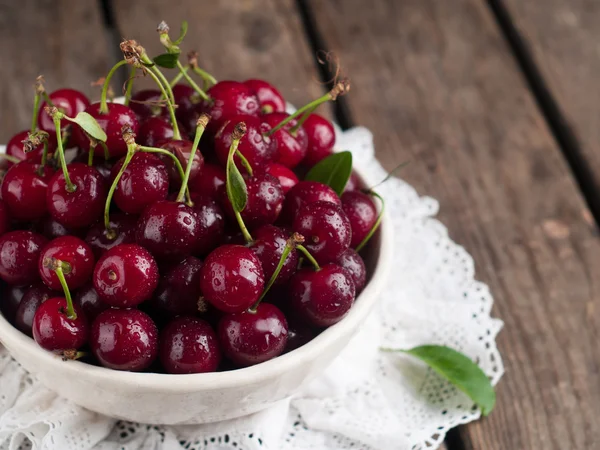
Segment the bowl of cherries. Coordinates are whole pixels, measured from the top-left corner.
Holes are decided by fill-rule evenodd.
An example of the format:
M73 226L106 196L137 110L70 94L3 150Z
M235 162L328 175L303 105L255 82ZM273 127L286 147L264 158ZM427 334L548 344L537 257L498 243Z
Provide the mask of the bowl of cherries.
M99 102L91 102L83 93L67 88L47 93L42 79L38 79L31 129L15 134L3 153L0 210L0 341L20 364L50 389L81 406L120 419L159 424L205 423L251 414L289 396L320 372L343 349L372 308L384 284L392 249L390 226L372 189L367 189L348 152L335 152L334 125L313 110L349 90L348 81L340 81L324 96L289 114L280 91L264 80L218 81L198 67L193 54L186 66L179 62L178 46L159 28L167 53L151 60L137 41L122 42L123 59L107 74ZM135 76L130 77L123 99L109 100L110 77L122 66L153 79L158 89L132 90ZM161 68L176 68L177 78L169 83Z

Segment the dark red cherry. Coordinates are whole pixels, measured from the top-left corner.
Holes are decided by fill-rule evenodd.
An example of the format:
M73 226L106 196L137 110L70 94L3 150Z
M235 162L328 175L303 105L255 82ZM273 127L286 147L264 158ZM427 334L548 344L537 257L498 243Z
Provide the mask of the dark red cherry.
M234 81L220 81L209 89L207 93L212 100L202 105L202 110L210 115L211 119L207 127L208 134L214 135L224 123L228 119L233 116L243 114L251 115L255 116L259 114L260 108L259 100L252 89L242 83Z
M169 140L173 139L174 133L170 120L162 116L157 117L149 117L140 125L137 141L140 145L154 147L158 146Z
M39 257L42 249L47 243L47 239L41 235L33 232L20 230L9 232L0 237L0 278L9 284L14 285L27 285L31 284L39 279L38 264Z
M191 192L194 192L207 197L216 198L221 186L224 186L226 178L225 170L219 166L209 163L205 163L200 171L199 175L189 182L189 188Z
M161 148L167 150L175 155L178 159L184 171L186 170L187 164L190 158L193 145L192 141L182 140L172 140L162 144ZM171 157L162 157L169 171L170 182L179 189L181 182L181 178ZM204 159L200 151L196 151L193 160L189 180L195 179L202 168L204 164Z
M158 259L176 259L190 255L195 248L200 234L200 224L196 213L193 208L180 202L168 201L160 201L152 204L145 209L138 221L136 236L136 242L148 250Z
M61 297L54 297L48 299L39 305L34 316L32 326L32 332L34 340L43 348L50 351L58 351L77 350L87 343L89 327L86 317L79 307L74 305L74 309L77 316L76 319L70 319L67 315L67 302L65 298Z
M100 313L109 308L109 306L101 300L91 281L80 288L76 292L73 299L75 305L79 306L89 321L93 321Z
M163 160L154 154L139 152L134 154L119 180L113 196L114 201L121 211L131 214L140 214L149 205L159 200L163 200L167 197L169 186L169 178L167 168ZM123 164L124 157L114 165L112 172L112 178L115 179Z
M74 117L80 112L85 110L90 103L87 97L82 93L76 90L70 89L60 89L53 92L49 95L50 99L55 107L56 107L68 117ZM56 130L52 119L45 111L46 102L43 102L40 107L37 120L39 129L47 132L54 135ZM64 119L61 122L61 128L70 123Z
M29 287L28 285L22 286L3 284L0 299L0 310L6 319L13 323L18 308L24 294Z
M351 276L355 286L356 294L357 295L361 292L366 284L367 273L364 261L360 255L352 248L347 248L337 260L336 263L341 267L347 270Z
M299 211L293 223L293 230L305 237L305 246L319 263L335 262L349 246L352 238L352 232L349 220L341 208L333 203L320 201L313 203L304 205Z
M9 140L6 149L6 154L14 157L22 161L26 161L37 164L41 163L44 146L44 144L40 144L31 151L27 153L24 152L24 146L23 141L28 138L29 130L26 130L18 133ZM55 135L51 134L48 143L48 155L52 155L56 149L57 143ZM6 160L2 160L0 163L0 167L7 168L14 164Z
M156 325L148 315L136 309L123 310L115 309L108 309L100 314L93 322L90 334L90 346L93 353L102 366L116 370L131 371L138 372L148 368L155 360L158 352L158 331Z
M371 196L359 191L344 192L341 198L342 202L342 208L346 214L350 222L352 233L351 247L356 248L364 239L369 233L377 220L378 214L377 209L371 197Z
M263 269L265 280L270 280L278 265L289 237L282 229L272 225L265 225L253 231L253 235L254 241L250 247L260 261ZM283 266L274 284L279 285L285 284L296 270L298 263L298 255L296 251L291 251L287 257Z
M47 205L46 201L48 185L55 171L46 165L42 170L40 165L27 162L21 162L11 167L5 175L1 188L2 198L5 203L11 217L16 220L29 221L42 218L47 213Z
M88 106L85 111L94 118L107 135L106 145L112 158L124 156L127 152L127 147L122 135L122 128L126 125L131 128L134 134L137 134L139 130L139 123L135 113L130 107L116 103L108 103L108 112L103 114L100 110L100 102ZM81 128L74 126L72 138L75 144L84 149L89 148L89 140ZM96 155L100 156L104 156L104 148L98 144L95 148Z
M225 231L225 219L224 214L220 206L211 198L204 196L197 195L192 192L192 199L194 204L193 208L196 213L199 226L199 232L193 253L203 256L207 254L223 242Z
M293 187L298 184L299 180L295 173L289 168L278 163L270 163L264 168L265 172L277 178L281 184L284 194L287 194L291 189Z
M121 244L105 252L96 264L93 275L93 281L94 287L103 302L115 307L128 308L136 306L151 297L158 284L159 273L157 265L151 254L144 248L135 244Z
M182 84L180 83L173 86L172 91L177 107L175 111L177 119L187 123L189 117L195 115L198 108L201 102L201 98L194 88L187 84Z
M364 189L364 184L355 171L352 171L351 175L350 176L344 189L344 192L350 192L358 190Z
M48 184L46 201L49 213L56 220L68 228L78 228L88 226L97 221L103 214L105 200L107 195L107 187L104 179L97 170L82 163L73 163L68 165L68 171L71 182L76 186L75 192L68 192L62 170L56 172Z
M68 286L72 289L76 289L84 285L91 277L94 267L95 259L91 248L85 241L73 236L63 236L55 239L48 243L43 249L40 255L39 262L39 271L43 282L49 287L54 290L59 291L63 289L59 279L52 267L53 260L58 260L62 262L63 273Z
M286 108L286 103L283 97L275 87L266 81L258 79L251 79L244 81L244 84L254 91L259 101L261 112L264 114L275 112L284 112Z
M78 237L82 235L85 230L79 229L70 229L66 227L58 222L53 218L48 215L41 219L36 228L38 232L39 232L47 238L51 240L62 236L73 235Z
M277 162L290 168L294 168L305 158L307 151L307 136L302 126L298 128L294 133L292 130L296 125L298 120L293 119L282 128L271 135L276 144L277 152ZM275 128L280 122L289 116L287 113L273 113L262 116L262 120L268 124L271 128Z
M313 339L316 335L315 329L311 327L305 326L301 324L289 324L287 344L285 349L285 353L292 351L304 345Z
M9 231L10 231L11 226L10 221L10 217L6 203L4 201L0 200L0 236L4 234Z
M303 163L309 167L313 166L320 161L333 153L333 149L335 142L335 131L331 122L318 114L313 113L305 120L302 126L307 135L307 152Z
M296 316L310 326L325 327L338 323L347 313L355 300L355 286L349 273L344 269L334 264L326 264L318 272L311 268L301 269L292 276L288 288L290 307Z
M162 365L167 372L173 374L185 374L215 372L221 360L221 352L216 334L208 322L193 317L181 317L173 320L161 331L159 355Z
M24 294L18 308L17 309L15 319L15 326L24 333L32 337L32 328L34 316L38 308L43 302L56 295L57 294L42 283L38 282L31 286Z
M161 277L158 287L151 301L151 305L158 314L165 314L171 317L179 315L192 315L197 314L200 308L199 302L201 301L200 280L200 271L203 265L201 260L192 256L189 256L173 267Z
M341 206L341 200L333 189L322 183L314 181L301 181L290 190L286 196L283 210L281 215L286 224L291 224L296 216L298 211L303 205L313 203L317 201L326 201Z
M228 116L226 125L221 129L217 133L214 140L214 147L216 155L221 164L225 167L226 165L230 147L232 142L231 136L234 129L238 123L243 122L246 124L247 131L245 135L239 143L238 150L245 157L252 168L257 170L269 162L274 161L277 156L277 152L275 141L265 134L272 128L258 117L247 115ZM233 157L239 169L245 171L238 156Z
M284 350L287 342L288 326L284 314L274 305L267 303L260 303L255 312L244 312L224 315L221 319L218 326L218 335L224 354L238 366L244 367L267 361L281 354Z
M265 281L260 261L250 249L240 245L224 245L216 249L208 255L201 270L201 277L200 286L205 299L218 310L231 313L244 311L256 302L262 293Z
M110 227L110 232L107 231L103 222L98 222L90 228L85 237L85 241L89 244L93 251L96 258L100 258L106 251L120 244L127 244L135 242L135 232L137 224L137 217L125 214L112 214L109 221Z
M137 92L132 95L130 101L129 106L137 116L140 122L148 118L158 116L168 116L167 108L160 106L161 92L156 89L146 89Z
M246 180L247 193L248 193L246 206L241 214L245 224L250 230L266 224L271 224L275 222L282 210L285 197L281 186L277 178L265 173L251 177ZM222 188L221 199L221 203L225 212L233 220L235 220L235 216L227 195L225 188Z

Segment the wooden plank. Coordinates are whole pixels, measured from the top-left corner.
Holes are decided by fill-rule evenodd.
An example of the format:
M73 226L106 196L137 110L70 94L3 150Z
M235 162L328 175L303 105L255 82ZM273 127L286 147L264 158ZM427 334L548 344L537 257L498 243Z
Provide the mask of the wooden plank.
M5 143L17 132L28 128L31 122L31 112L33 101L33 86L36 76L43 74L49 91L64 87L71 87L80 90L88 95L99 97L99 88L90 86L91 82L106 74L110 65L105 32L97 3L92 1L66 0L55 1L23 0L16 2L0 2L0 53L2 60L0 67L0 103L2 107L0 114L0 143Z
M466 449L587 449L600 447L600 429L596 425L600 410L600 348L597 344L600 318L596 304L600 299L600 247L596 228L560 152L534 102L485 2L474 0L441 1L437 0L309 1L319 32L338 57L353 82L353 91L346 97L356 122L373 130L378 155L388 168L408 159L414 161L401 174L423 194L435 196L441 203L440 219L448 226L451 236L466 247L476 261L478 277L489 285L496 298L494 313L505 321L505 328L498 338L507 373L498 387L498 406L490 417L461 429Z
M324 90L314 66L312 53L305 39L299 18L294 9L292 1L263 0L216 2L204 5L192 0L131 2L127 0L114 0L114 11L117 23L123 37L137 39L151 55L158 54L164 51L159 41L156 26L163 19L170 25L173 39L178 35L180 23L184 18L189 24L189 30L182 47L183 51L195 50L199 52L199 63L206 70L214 74L217 79L229 79L242 80L250 78L261 78L273 83L282 93L287 101L299 106L323 94Z

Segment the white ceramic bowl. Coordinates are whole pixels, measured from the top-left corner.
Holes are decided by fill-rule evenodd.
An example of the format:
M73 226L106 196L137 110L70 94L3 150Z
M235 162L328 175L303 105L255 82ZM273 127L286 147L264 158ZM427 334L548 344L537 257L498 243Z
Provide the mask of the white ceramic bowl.
M346 317L337 324L327 329L310 342L291 352L256 366L225 372L185 375L121 372L74 361L64 361L59 357L42 349L30 338L16 329L0 314L0 341L23 367L38 378L45 386L77 404L94 411L121 419L150 424L193 424L213 422L238 417L259 411L292 394L322 371L341 352L371 310L385 284L393 249L390 220L385 216L380 228L370 244L366 262L371 278Z

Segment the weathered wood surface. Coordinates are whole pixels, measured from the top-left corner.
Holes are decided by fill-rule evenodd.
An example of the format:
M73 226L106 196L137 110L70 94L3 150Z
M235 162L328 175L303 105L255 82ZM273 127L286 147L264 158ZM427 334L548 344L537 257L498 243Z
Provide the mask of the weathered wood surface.
M367 5L359 0L309 1L327 47L337 53L355 88L346 98L356 122L373 130L378 155L388 168L408 159L414 161L401 174L421 192L438 198L441 205L440 219L448 226L450 235L474 256L478 277L489 285L496 298L494 314L506 321L498 340L507 372L498 387L498 406L490 417L461 429L466 449L587 449L600 447L600 430L596 425L600 410L600 350L597 344L600 321L599 311L600 247L596 228L560 152L536 106L485 2L474 0L439 1L433 0L373 0Z
M99 96L99 87L91 87L90 83L105 75L110 65L109 54L106 35L98 5L92 1L66 0L22 0L0 2L0 54L2 58L0 65L0 143L5 143L17 132L28 128L31 122L31 114L33 103L33 85L37 76L42 74L45 78L48 91L67 86L82 90L85 94Z

